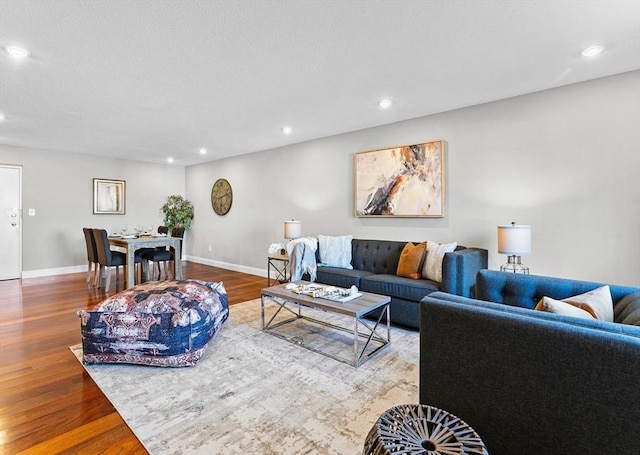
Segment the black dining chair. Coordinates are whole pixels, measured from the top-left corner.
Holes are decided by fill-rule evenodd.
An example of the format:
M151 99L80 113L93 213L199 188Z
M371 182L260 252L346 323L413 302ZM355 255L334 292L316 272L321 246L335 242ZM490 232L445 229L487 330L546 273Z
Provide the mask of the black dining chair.
M148 250L143 252L142 260L147 264L142 268L147 269L147 276L149 273L149 269L148 265L149 259L143 256L154 251L167 251L166 245L161 247L155 247L155 249ZM157 229L157 233L161 235L168 235L169 229L167 226L160 225ZM159 278L161 273L160 263L154 263L157 268ZM152 267L150 271L153 277L155 275L152 269ZM165 266L165 275L166 273L166 263Z
M167 249L165 248L159 248L154 251L144 254L142 259L156 263L158 274L158 280L160 280L162 273L161 275L160 263L164 261L165 279L168 279L170 266L168 269L167 264L175 261L175 252L174 248ZM184 235L185 229L181 227L175 227L171 229L171 236L183 239ZM152 273L152 278L155 278L155 272L152 266L148 268ZM158 233L163 233L159 231L162 226L158 228ZM182 246L182 239L181 244Z
M116 289L117 291L119 280L119 268L126 265L126 254L118 251L111 251L107 231L103 229L93 229L94 239L95 237L98 260L100 267L98 282L101 284L101 275L105 272L105 292L109 292L111 275L109 268L112 267L116 267ZM97 287L101 287L99 283Z
M86 245L88 266L87 271L87 277L86 281L94 286L95 286L96 276L98 273L99 266L97 252L96 243L94 238L93 229L84 227L83 230Z

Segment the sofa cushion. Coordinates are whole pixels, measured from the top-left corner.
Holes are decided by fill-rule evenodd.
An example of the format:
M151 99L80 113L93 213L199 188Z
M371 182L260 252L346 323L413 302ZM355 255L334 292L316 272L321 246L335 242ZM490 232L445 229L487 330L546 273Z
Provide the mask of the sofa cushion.
M386 274L376 274L374 275L368 275L361 278L359 288L361 291L384 295L394 298L403 299L418 302L428 294L435 291L439 290L439 284L433 281L422 279L413 279Z
M364 270L347 269L332 267L318 267L317 272L316 281L320 283L346 288L353 286L360 287L360 281L363 276L373 275L372 273Z
M352 269L353 267L351 263L352 259L352 246L351 244L353 237L352 235L337 236L330 236L318 235L320 264L318 265L325 266Z
M553 299L549 297L543 297L534 309L537 311L541 311L569 316L578 317L588 319L595 319L592 314L576 306L566 302Z
M457 242L455 242L444 244L439 244L435 242L427 241L427 251L422 272L423 278L441 283L442 281L442 265L445 253L452 252L457 248Z
M352 244L352 264L355 269L364 270L378 274L396 274L400 255L407 242L379 240L353 239Z
M640 326L640 291L626 295L614 306L614 321L619 323Z
M421 276L421 270L424 259L426 248L426 244L425 242L415 245L412 242L407 243L402 252L399 260L396 275L403 277L414 279L419 279Z

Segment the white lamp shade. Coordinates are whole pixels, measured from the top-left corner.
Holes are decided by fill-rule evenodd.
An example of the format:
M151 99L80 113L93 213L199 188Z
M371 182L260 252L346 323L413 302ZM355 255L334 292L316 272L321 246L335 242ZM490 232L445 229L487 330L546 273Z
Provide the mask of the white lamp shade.
M301 221L292 220L284 222L284 239L295 239L300 238L302 234Z
M531 226L527 225L498 225L498 251L500 254L515 255L527 255L531 254Z

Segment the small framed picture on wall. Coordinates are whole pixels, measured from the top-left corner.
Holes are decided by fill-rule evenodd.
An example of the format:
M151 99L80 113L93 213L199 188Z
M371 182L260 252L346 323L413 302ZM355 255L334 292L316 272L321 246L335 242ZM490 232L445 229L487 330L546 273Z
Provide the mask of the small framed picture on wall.
M108 214L125 215L125 210L126 186L126 181L122 180L103 179L93 178L93 214Z

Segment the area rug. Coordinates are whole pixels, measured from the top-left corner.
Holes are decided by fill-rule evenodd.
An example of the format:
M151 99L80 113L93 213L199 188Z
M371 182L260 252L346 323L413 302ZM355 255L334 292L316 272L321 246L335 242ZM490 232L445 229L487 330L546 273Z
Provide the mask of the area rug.
M392 406L418 402L418 386L419 332L392 327L390 346L357 368L308 350L261 331L260 299L231 306L229 322L211 343L200 362L194 367L172 369L129 365L84 365L86 369L151 455L170 454L332 454L341 455L360 454L368 431L383 412ZM349 323L347 318L317 311L314 316L332 322ZM79 360L82 354L81 344L70 348ZM336 336L334 346L347 345L343 336ZM325 338L328 331L317 329Z

